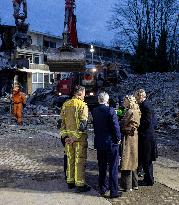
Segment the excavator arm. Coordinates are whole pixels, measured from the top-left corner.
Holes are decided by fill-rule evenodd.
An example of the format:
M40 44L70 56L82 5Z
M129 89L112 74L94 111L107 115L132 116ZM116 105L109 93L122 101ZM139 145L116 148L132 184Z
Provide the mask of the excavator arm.
M67 44L68 44L74 47L75 48L79 47L78 46L78 42L76 26L76 17L75 12L74 12L76 7L75 2L75 0L66 0L65 5L65 13L64 26L64 30L63 34L69 35L68 36L68 37L64 43Z
M25 20L27 17L27 1L25 0L13 0L14 16L16 24L18 24L19 20L24 21L25 21ZM21 4L23 7L23 13L20 13Z
M27 34L29 26L25 21L27 17L27 1L25 0L13 0L12 3L13 3L14 15L13 13L14 17L16 26L16 31L13 37L13 41L16 48L17 47L22 48L27 47L31 45L31 37ZM20 13L21 9L21 5L23 7L22 11L24 12Z

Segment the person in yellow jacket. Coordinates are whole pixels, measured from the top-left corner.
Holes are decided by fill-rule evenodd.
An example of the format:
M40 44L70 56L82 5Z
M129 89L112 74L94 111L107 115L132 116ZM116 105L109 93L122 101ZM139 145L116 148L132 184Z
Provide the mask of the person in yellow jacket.
M87 156L87 135L86 131L88 116L88 109L87 105L84 101L85 92L85 88L81 86L76 86L74 90L74 97L70 100L67 101L63 104L62 109L60 114L61 118L61 126L60 133L61 137L65 142L65 150L67 157L67 170L66 172L68 188L70 189L75 188L77 192L85 192L90 191L91 187L85 183L85 167Z

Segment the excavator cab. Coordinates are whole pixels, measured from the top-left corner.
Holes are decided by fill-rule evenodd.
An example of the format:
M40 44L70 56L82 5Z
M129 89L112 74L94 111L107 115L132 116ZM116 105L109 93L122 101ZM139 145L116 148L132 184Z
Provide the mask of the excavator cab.
M64 24L63 39L63 43L62 47L56 50L52 53L48 55L47 59L47 63L51 72L79 72L84 71L86 60L86 58L85 49L81 48L77 48L78 46L78 42L76 26L76 16L74 13L75 7L75 0L66 0L65 3L65 17Z

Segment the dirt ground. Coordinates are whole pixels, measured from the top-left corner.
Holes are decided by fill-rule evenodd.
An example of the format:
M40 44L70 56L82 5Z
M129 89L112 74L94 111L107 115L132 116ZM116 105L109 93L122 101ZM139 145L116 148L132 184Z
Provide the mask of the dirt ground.
M18 126L6 123L2 123L0 129L0 176L1 174L0 183L0 187L26 189L37 189L30 184L29 185L29 180L46 182L52 180L57 179L58 181L62 180L64 176L63 171L63 148L58 137L58 131L56 128L56 118L50 121L46 120L47 124L33 124L26 126L18 127ZM138 191L133 191L129 193L123 193L121 198L109 200L113 205L121 205L125 204L142 205L144 204L149 205L175 205L179 204L179 192L176 191L160 183L156 182L153 187L146 187L140 186ZM170 140L170 136L164 140L166 136L158 135L157 137L159 145L159 154L160 156L175 160L179 160L178 141L174 143L165 140ZM88 156L86 172L87 172L87 182L96 190L98 190L98 169L96 157L96 151L91 147L88 151ZM49 189L53 192L53 187L47 187L47 191ZM89 139L89 145L93 139ZM120 181L120 172L119 174L119 183Z

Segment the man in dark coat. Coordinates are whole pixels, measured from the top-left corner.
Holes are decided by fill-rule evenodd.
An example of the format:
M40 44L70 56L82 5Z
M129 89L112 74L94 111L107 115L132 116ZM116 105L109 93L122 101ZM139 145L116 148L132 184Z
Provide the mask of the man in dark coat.
M144 185L152 186L154 183L153 170L153 166L152 161L155 161L158 156L157 150L157 146L155 134L155 129L157 124L153 109L149 101L147 100L146 99L146 95L145 90L141 89L140 88L137 92L136 90L135 96L139 104L141 112L141 116L139 130L138 132L139 136L139 165L143 165L142 166L144 173Z
M108 106L109 96L106 92L103 92L98 95L98 101L100 105L96 108L93 111L93 121L95 138L94 139L94 146L97 150L97 155L99 170L99 182L100 194L104 196L108 192L106 191L110 190L110 196L111 198L115 198L120 196L118 192L118 176L119 154L119 146L121 138L121 136L119 124L117 116L114 109L114 108ZM109 182L107 182L107 165L109 165Z

